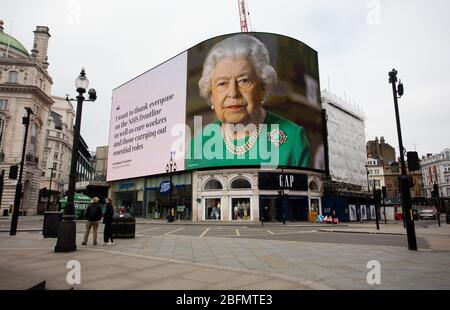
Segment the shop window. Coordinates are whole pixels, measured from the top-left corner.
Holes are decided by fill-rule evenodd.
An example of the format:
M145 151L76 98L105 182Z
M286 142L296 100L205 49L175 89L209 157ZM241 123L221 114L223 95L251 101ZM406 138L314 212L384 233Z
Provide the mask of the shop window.
M232 198L232 219L235 220L249 220L251 219L251 215L250 198Z
M251 185L249 181L243 178L236 178L231 184L231 188L234 189L240 189L251 188Z
M221 212L222 210L220 200L221 202L220 198L209 198L205 199L205 220L221 220L222 216Z
M311 199L311 212L318 213L319 213L319 199Z
M205 190L218 190L223 188L221 184L218 180L214 179L213 179L209 181L208 181L205 186Z

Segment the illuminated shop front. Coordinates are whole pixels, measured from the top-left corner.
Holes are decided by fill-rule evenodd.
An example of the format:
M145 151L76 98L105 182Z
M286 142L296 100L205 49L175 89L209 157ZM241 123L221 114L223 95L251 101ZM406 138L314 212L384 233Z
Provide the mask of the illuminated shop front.
M175 209L176 218L182 220L186 220L191 218L191 204L192 193L191 186L191 173L180 173L178 174L174 174L172 180L172 188L169 184L169 179L166 175L154 176L146 178L145 193L145 213L144 217L150 219L166 219L169 213L171 208ZM167 183L167 187L163 185Z
M302 173L295 170L288 170L268 172L252 169L225 169L227 170L199 171L192 173L193 183L193 197L194 204L192 220L197 221L249 222L257 222L261 220L261 213L263 218L266 222L282 221L284 213L286 221L307 221L314 220L321 211L321 174L313 172ZM285 192L286 205L281 204L280 195L281 190ZM282 182L283 178L288 181Z
M117 211L122 208L138 217L143 216L144 212L143 208L144 190L144 178L137 178L135 179L113 182L110 189L111 191L110 197L112 198L112 203L116 210Z

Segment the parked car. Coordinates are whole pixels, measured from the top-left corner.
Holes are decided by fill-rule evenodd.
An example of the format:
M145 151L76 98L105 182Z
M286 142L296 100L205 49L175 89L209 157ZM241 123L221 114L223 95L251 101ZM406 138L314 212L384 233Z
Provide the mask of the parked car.
M423 220L424 219L428 219L435 220L437 217L436 211L428 209L424 210L422 210L419 215L419 218Z

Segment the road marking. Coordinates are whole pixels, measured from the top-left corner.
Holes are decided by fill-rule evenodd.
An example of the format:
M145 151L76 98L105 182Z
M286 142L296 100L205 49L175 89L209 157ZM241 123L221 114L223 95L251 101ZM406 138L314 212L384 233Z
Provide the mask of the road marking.
M294 235L310 233L314 233L318 232L314 230L312 231L302 231L284 232L277 232L276 234L277 236L284 235ZM244 238L245 237L254 237L267 236L271 236L271 234L261 233L263 234L245 234ZM222 235L222 237L236 237L236 235ZM237 235L240 236L240 235L241 234Z
M181 230L185 228L183 227L166 233L163 235L169 235L176 232Z
M205 236L203 235L207 235L206 234L209 230L211 228L207 228L207 230L206 228L204 232L203 230L203 232L199 237L201 238Z
M143 230L138 231L137 233L140 233L148 231L153 230L160 228L161 227L155 227L151 228Z
M274 233L272 231L268 230L266 231L273 235Z
M238 229L235 229L236 235L239 236L240 236L240 233Z

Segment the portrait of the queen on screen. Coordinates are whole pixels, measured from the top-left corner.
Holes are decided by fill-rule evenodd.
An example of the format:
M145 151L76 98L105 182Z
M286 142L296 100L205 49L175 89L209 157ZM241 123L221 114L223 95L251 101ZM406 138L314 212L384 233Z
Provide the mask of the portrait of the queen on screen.
M246 34L236 34L228 37L216 43L208 52L203 62L200 78L198 80L198 91L204 105L209 111L210 117L207 123L203 117L198 121L194 119L194 123L201 122L201 130L194 130L192 138L187 144L186 161L186 169L192 169L222 166L256 166L265 165L310 168L312 164L312 154L311 145L305 128L299 124L278 114L277 110L289 112L289 103L283 108L283 102L269 100L271 96L271 91L278 81L278 76L275 68L271 65L269 53L267 47L254 36ZM293 109L291 113L302 112L298 109ZM266 106L268 100L272 103ZM204 112L200 115L208 114Z

